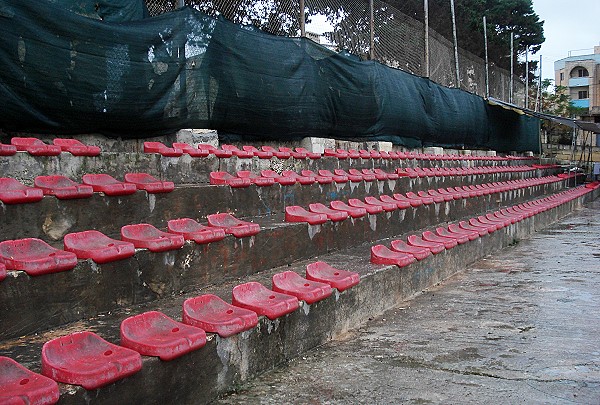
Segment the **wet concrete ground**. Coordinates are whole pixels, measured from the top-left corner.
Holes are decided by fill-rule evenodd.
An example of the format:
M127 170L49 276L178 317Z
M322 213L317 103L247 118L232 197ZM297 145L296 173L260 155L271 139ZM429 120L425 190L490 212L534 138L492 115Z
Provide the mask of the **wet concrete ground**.
M499 404L600 404L600 199L546 230L470 267L464 272L367 324L363 328L314 350L278 369L263 375L216 402L223 404L427 404L434 403L453 404L476 403Z

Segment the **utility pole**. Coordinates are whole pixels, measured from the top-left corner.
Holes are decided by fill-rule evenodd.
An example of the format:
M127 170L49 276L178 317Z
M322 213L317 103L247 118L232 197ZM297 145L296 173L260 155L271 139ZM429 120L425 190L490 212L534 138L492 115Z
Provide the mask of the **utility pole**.
M454 0L450 0L451 11L453 31L454 47L455 64L456 76L456 88L460 88L460 74L459 70L458 49L457 39L456 24L455 15Z
M428 0L424 0L424 12L425 30L424 34L425 42L425 77L430 77L430 70L429 47L429 19L428 4Z
M490 94L489 93L489 72L488 51L487 29L486 15L483 16L484 35L485 57L485 77L486 93L485 91L486 98L489 98Z

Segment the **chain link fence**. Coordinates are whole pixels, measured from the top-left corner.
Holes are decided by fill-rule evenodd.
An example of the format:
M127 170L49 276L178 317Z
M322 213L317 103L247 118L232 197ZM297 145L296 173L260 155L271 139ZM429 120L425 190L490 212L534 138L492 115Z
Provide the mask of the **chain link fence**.
M346 51L364 60L374 59L386 65L421 76L427 76L425 61L425 32L424 23L415 18L405 14L388 2L381 0L373 0L373 13L371 17L369 0L304 0L306 32L307 37L335 51ZM193 7L211 16L222 16L238 24L249 24L275 35L294 37L300 36L300 0L185 0L185 5ZM459 47L459 67L460 85L456 85L454 50L452 41L429 29L429 78L437 83L449 87L456 87L484 97L486 90L485 75L485 63L482 59ZM509 102L510 92L510 72L495 66L492 61L489 67L489 95ZM179 0L145 0L151 16L174 10L179 5ZM519 78L514 75L513 92L513 104L524 106L525 85ZM371 26L374 33L371 39Z

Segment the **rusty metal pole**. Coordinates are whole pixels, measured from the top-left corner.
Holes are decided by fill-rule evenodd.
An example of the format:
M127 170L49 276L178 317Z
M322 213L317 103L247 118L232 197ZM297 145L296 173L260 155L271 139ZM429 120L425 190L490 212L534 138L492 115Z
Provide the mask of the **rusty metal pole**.
M455 63L456 77L456 88L460 88L460 73L459 69L458 50L457 37L456 24L455 13L454 0L450 0L451 9L452 23L453 30L454 48Z
M514 34L515 33L511 32L510 41L510 77L509 102L513 104L513 100L514 82L513 84L514 76Z
M299 0L299 15L300 29L300 33L301 37L305 37L306 36L305 23L305 1L303 0Z
M424 31L425 49L425 77L430 77L430 61L429 56L430 58L429 51L429 19L428 4L428 0L424 0L424 19L425 27Z
M369 0L370 18L370 60L374 60L375 59L374 38L374 7L373 0Z
M488 49L487 28L487 23L486 16L483 16L484 35L485 57L485 81L486 89L485 93L487 99L490 95L489 88L489 70Z

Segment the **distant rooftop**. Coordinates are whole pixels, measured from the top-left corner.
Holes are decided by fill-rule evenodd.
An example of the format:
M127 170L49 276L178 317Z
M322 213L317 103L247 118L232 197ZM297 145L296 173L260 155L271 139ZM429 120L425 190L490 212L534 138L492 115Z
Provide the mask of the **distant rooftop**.
M600 63L600 46L593 47L594 53L580 55L572 56L567 57L554 62L554 70L556 71L564 68L567 62L593 60L597 63ZM570 51L569 54L570 54L577 51Z

